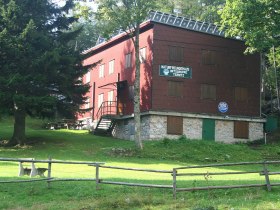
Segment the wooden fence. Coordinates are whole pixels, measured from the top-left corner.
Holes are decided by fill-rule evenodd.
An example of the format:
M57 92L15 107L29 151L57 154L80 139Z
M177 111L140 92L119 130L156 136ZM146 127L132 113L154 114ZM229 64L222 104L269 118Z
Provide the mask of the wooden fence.
M279 165L280 161L245 162L235 163L213 164L205 165L189 166L173 168L172 170L161 170L147 169L133 168L110 166L106 166L104 162L83 162L69 161L53 160L50 158L47 160L37 160L30 158L26 159L6 158L0 158L0 162L1 161L19 162L19 175L23 173L23 169L21 164L24 162L28 162L32 164L30 171L30 177L32 174L38 175L38 170L43 168L36 168L34 163L47 163L48 167L44 169L48 172L47 177L40 178L36 178L17 180L0 180L0 183L16 183L25 182L46 181L49 188L51 182L62 181L94 181L96 184L96 189L100 189L100 184L107 184L120 185L157 188L165 188L173 190L173 197L176 198L177 192L190 191L204 190L221 189L244 188L251 187L260 187L265 186L269 192L272 186L279 186L280 183L270 183L270 175L279 175L280 172L276 172L270 171L268 167L271 165ZM246 174L258 174L265 177L265 183L261 184L251 184L229 185L219 186L215 185L211 186L207 182L207 186L199 187L178 187L178 177L188 176L189 177L201 177L235 175L243 175ZM102 179L100 176L100 172L101 168L105 168L115 170L122 170L137 171L153 173L164 173L171 174L172 178L169 185L165 185L128 182L120 182L109 180ZM91 167L95 167L95 178L56 178L52 177L52 164L62 164L87 165ZM206 168L215 168L223 167L223 170L225 167L240 166L251 166L254 165L261 165L263 169L259 170L238 171L220 172L210 172L206 171L205 173L183 172L186 170L190 170Z
M197 187L179 188L176 186L173 187L173 196L176 197L176 192L191 191L203 190L220 189L245 188L250 187L260 187L265 186L269 192L270 190L271 192L271 187L274 186L279 186L280 184L280 183L271 183L270 180L270 176L273 175L279 175L280 173L280 172L275 172L269 171L268 167L269 165L280 164L280 161L263 161L259 162L246 162L232 163L216 164L202 165L194 166L190 166L174 168L173 171L173 177L175 185L177 181L177 177L184 176L201 176L205 177L214 176L240 175L249 174L258 174L265 177L265 183L263 184L243 184L237 185L215 186L217 185L212 186L208 185L203 187ZM262 170L237 171L229 172L210 172L206 171L205 173L193 173L189 172L187 173L183 173L182 170L188 170L206 168L212 168L238 166L251 166L253 165L262 165Z

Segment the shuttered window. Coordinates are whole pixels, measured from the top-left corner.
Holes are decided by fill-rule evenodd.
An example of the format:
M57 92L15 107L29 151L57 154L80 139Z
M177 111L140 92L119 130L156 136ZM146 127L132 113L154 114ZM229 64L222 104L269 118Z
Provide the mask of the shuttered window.
M111 60L109 63L109 74L115 73L114 72L114 66L115 60Z
M169 46L169 60L172 61L180 62L183 61L184 48L177 46Z
M99 78L103 78L104 76L104 71L105 65L103 64L99 66Z
M246 102L248 98L248 89L243 87L235 87L234 92L235 97L235 101L240 102Z
M139 50L139 56L140 54L139 60L140 58L140 63L144 63L146 60L146 47L142 48Z
M98 107L99 109L102 104L104 100L104 94L102 93L98 95Z
M89 83L91 78L90 77L90 71L86 73L85 80L86 83Z
M201 99L207 99L216 100L216 85L202 84L201 87Z
M168 81L168 96L174 96L179 97L183 96L183 82L175 81Z
M125 68L131 68L132 66L132 53L129 53L125 55Z
M184 134L183 133L183 119L182 117L168 116L167 117L167 134L180 135Z
M202 50L202 63L205 65L213 65L217 63L216 59L217 60L216 56L217 58L216 53L217 55L216 51L210 50Z
M112 90L113 91L109 91L108 94L108 100L109 104L113 104L112 103L114 100L114 91Z
M234 138L248 139L249 137L249 122L241 121L235 121L234 124Z

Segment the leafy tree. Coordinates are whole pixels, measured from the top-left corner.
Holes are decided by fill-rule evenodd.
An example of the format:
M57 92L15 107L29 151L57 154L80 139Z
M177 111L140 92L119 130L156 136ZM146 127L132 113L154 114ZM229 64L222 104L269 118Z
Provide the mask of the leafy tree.
M14 130L13 135L9 142L9 145L24 144L26 140L25 133L25 121L26 115L44 117L53 117L57 112L64 116L73 117L75 112L79 110L79 106L84 103L86 99L84 95L89 89L89 85L83 85L79 78L83 76L87 71L87 67L82 67L83 56L67 43L77 35L79 31L69 31L72 24L76 19L66 14L74 5L71 0L67 1L64 7L58 7L49 1L33 0L0 0L0 109L4 110L14 115Z
M238 36L244 38L245 42L248 47L246 52L253 52L257 51L261 52L266 51L272 47L272 46L279 47L280 41L279 34L280 36L280 29L279 25L280 17L280 2L272 0L249 0L245 1L241 0L227 0L224 8L220 12L222 20L221 19L222 26L226 27L226 31L228 36Z
M73 27L74 30L81 30L81 31L76 38L71 41L70 42L71 45L74 46L75 50L82 51L88 49L96 44L99 34L98 28L97 28L96 24L91 21L85 21L83 22L79 22L74 24Z
M141 137L140 103L140 70L139 47L139 43L140 25L147 17L149 11L155 7L157 1L153 0L148 1L146 0L100 0L99 5L97 19L101 22L102 26L102 30L105 37L110 37L116 30L121 29L127 33L130 37L134 45L135 51L136 64L134 88L134 109L135 131L135 139L136 145L139 149L143 148Z
M169 13L174 13L178 12L178 13L188 17L190 17L197 20L206 21L214 23L219 21L220 19L218 12L224 4L226 0L159 0L158 2L157 0L157 5L160 11L163 11Z
M266 79L265 84L271 91L275 88L276 89L277 97L279 97L278 90L278 79L277 66L280 67L280 25L279 27L280 19L280 2L273 0L227 0L224 8L220 11L222 27L225 27L226 35L234 37L238 36L244 39L247 46L246 52L249 53L259 52L267 56L265 63L269 63L268 71L265 72L264 77ZM278 106L279 108L279 101Z

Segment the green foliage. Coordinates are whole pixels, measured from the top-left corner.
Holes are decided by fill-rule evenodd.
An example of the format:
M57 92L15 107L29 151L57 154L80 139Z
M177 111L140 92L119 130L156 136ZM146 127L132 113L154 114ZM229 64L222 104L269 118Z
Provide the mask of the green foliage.
M143 146L140 133L141 131L140 108L140 67L139 46L140 24L145 20L147 16L149 11L155 7L155 0L148 1L144 0L100 0L97 15L97 19L99 22L100 29L103 33L103 37L110 38L117 30L121 29L127 34L133 43L134 47L135 61L135 80L133 81L134 89L134 111L135 133L135 142L137 148L142 149Z
M12 114L20 111L23 117L27 114L31 116L48 117L53 117L57 113L68 118L74 117L80 106L85 102L86 98L84 94L90 89L88 84L83 85L80 79L88 70L87 67L81 66L84 56L69 45L69 41L73 40L77 35L79 31L74 31L70 29L76 19L66 14L74 5L72 0L67 1L64 7L58 7L48 1L30 0L0 0L0 96L0 109ZM24 139L24 132L22 132L20 138ZM20 128L24 128L23 123Z
M178 192L176 201L172 197L172 190L110 185L101 185L101 190L96 190L95 182L53 182L48 190L46 182L0 184L0 209L160 209L239 209L280 209L279 193L280 189L276 185L271 192L267 192L264 188L252 188L190 192ZM145 149L134 156L123 156L107 154L113 148L123 148L127 150L133 147L133 142L93 136L84 131L62 130L41 130L40 126L43 122L37 119L27 119L27 134L30 144L24 147L12 148L0 148L1 157L46 159L51 155L54 159L80 161L95 161L106 162L106 165L115 166L169 170L173 167L177 167L195 164L204 164L204 157L210 157L217 153L213 158L220 156L219 162L250 161L263 159L263 154L273 154L279 151L279 142L267 145L259 145L256 149L244 144L230 145L198 140L169 140L169 149L161 141L153 142L145 142ZM164 174L140 172L134 173L126 171L104 169L100 169L102 179L107 180L134 182L140 182L171 185L172 181L170 174ZM192 177L188 179L178 178L178 186L201 186L201 184L212 184L221 185L225 184L264 183L264 177L247 175L245 180L235 181L237 175L227 177L219 176L207 177L208 181L203 178ZM93 167L87 166L55 164L52 167L52 174L58 178L92 178L96 175ZM0 180L18 179L18 164L10 162L0 162ZM8 136L12 133L12 119L3 117L0 122L1 139ZM236 167L232 170L256 170L256 167L250 168L246 167L242 168ZM222 160L222 154L230 154L230 159ZM275 177L271 182L279 182L279 178ZM205 172L205 168L194 172ZM228 171L228 168L224 168L219 171ZM30 177L22 177L28 180Z
M269 0L249 0L245 1L241 0L227 0L225 6L220 12L222 25L226 31L226 36L239 37L245 40L247 47L245 52L250 53L258 52L263 53L268 57L268 63L268 70L264 72L265 86L275 97L276 83L279 83L277 78L280 72L276 73L275 67L280 65L280 38L279 40L280 29L279 25L280 19L280 5L279 1Z
M0 3L1 10L0 17L0 68L1 66L0 79L1 83L0 88L0 107L7 109L12 113L15 106L25 109L26 113L44 117L53 115L56 110L68 116L78 109L80 105L84 103L85 99L83 95L88 89L89 85L82 85L78 78L85 74L87 70L81 65L82 59L79 53L72 48L68 47L67 43L76 36L74 32L66 32L75 19L64 16L64 12L73 6L70 0L63 8L56 8L47 1L17 1L11 0L6 3L2 0Z
M125 31L131 29L130 31L137 29L135 28L141 24L147 17L149 11L155 8L156 2L155 0L150 1L142 0L100 0L97 15L96 17L99 22L101 30L103 33L104 37L109 38L116 30L121 29Z
M81 31L78 35L74 40L70 41L70 44L75 47L75 50L79 51L83 51L95 46L96 43L99 35L99 31L96 25L97 24L92 21L85 21L81 22L73 24L73 26L74 30L78 30L81 29Z
M178 13L188 17L190 17L197 20L205 21L213 23L217 22L221 19L220 18L218 14L218 10L224 5L225 1L226 0L210 0L212 1L206 0L172 0L174 1L168 0L160 0L158 1L157 2L157 9L168 13Z
M246 42L247 47L247 52L252 52L256 51L263 52L268 50L273 46L279 46L280 42L279 39L280 29L279 25L280 17L280 6L279 1L269 0L249 0L245 1L241 0L227 0L225 6L220 12L222 20L222 26L226 27L226 31L228 36L238 36L243 38Z

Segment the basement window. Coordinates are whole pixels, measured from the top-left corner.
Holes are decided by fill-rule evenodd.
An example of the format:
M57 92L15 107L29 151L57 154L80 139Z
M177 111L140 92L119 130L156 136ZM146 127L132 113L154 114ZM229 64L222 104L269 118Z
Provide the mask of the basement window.
M234 124L234 138L247 139L249 138L249 122L243 121L235 121Z
M167 134L180 135L184 134L183 133L183 119L182 117L172 116L167 116Z

